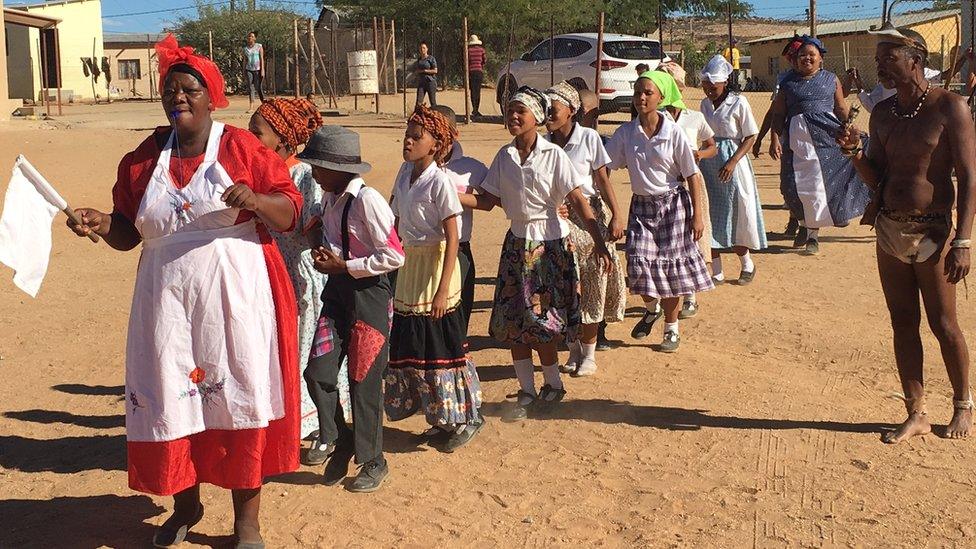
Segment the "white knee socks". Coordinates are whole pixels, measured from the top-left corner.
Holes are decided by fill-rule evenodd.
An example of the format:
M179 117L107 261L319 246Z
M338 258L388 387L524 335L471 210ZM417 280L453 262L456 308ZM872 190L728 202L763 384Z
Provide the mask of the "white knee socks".
M738 256L741 263L741 267L742 271L747 272L751 272L754 270L755 266L750 253L747 249L745 254Z
M516 375L518 379L520 387L522 391L532 395L536 395L534 380L534 367L532 357L526 359L514 360L513 363ZM557 373L558 376L558 368Z
M563 385L558 367L558 361L556 364L548 365L543 365L542 367L545 383L549 385L554 389L562 389Z
M712 273L714 278L718 280L724 280L724 276L722 260L721 256L717 256L712 258Z
M675 321L674 323L665 323L664 328L665 333L669 332L673 332L675 334L679 334L679 322Z

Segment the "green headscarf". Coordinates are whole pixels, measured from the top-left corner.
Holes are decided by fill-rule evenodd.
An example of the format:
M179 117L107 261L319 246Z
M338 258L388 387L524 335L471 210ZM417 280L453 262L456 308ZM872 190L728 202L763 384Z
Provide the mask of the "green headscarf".
M670 74L660 71L648 71L641 74L639 78L646 78L651 80L660 91L662 95L662 100L659 105L659 109L670 106L683 110L687 110L687 106L683 103L681 93L676 81Z

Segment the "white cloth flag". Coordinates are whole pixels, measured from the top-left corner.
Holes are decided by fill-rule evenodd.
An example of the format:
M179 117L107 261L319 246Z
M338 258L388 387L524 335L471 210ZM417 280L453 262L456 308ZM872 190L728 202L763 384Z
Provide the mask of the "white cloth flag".
M18 156L6 193L0 223L0 262L15 270L14 284L32 297L36 297L48 267L52 241L52 222L58 211L68 207L65 202L23 156Z

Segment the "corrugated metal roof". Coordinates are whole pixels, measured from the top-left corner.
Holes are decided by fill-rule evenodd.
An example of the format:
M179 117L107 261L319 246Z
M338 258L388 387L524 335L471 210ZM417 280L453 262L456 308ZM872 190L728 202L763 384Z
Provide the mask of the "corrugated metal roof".
M155 43L165 38L166 34L162 33L143 33L127 32L109 33L105 32L103 36L103 44L123 44L132 43L145 44L148 42Z
M827 22L817 23L817 37L842 34L856 34L869 32L872 26L880 27L880 16L871 18L846 21ZM960 15L960 9L920 12L896 15L892 19L892 23L897 27L915 25L954 16ZM754 44L787 39L794 35L794 31L798 34L804 34L809 32L809 25L799 25L789 31L748 41L747 44Z

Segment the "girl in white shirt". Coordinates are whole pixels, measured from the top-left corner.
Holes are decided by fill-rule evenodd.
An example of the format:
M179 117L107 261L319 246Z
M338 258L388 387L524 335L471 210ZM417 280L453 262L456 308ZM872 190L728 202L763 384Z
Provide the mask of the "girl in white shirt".
M741 267L738 285L750 284L755 276L755 265L749 251L764 249L767 245L762 209L755 176L748 155L760 131L746 97L730 91L727 84L733 68L723 56L714 56L701 71L703 89L707 97L701 101L701 110L710 126L715 132L718 145L718 156L702 161L702 171L711 208L711 235L705 235L712 240L713 281L717 284L724 282L725 278L719 249L732 249L740 259Z
M611 158L610 169L627 167L633 191L627 233L628 279L632 293L641 295L647 304L660 299L666 320L664 338L659 349L664 352L675 352L679 346L678 318L682 297L713 288L704 259L696 243L703 233L703 222L701 209L702 181L691 146L681 129L658 109L669 76L656 70L641 75L635 84L634 103L638 111L638 118L619 127L606 147ZM648 309L643 320L655 317L654 312Z
M610 160L599 134L574 122L574 115L580 106L580 97L576 89L564 81L545 91L552 104L546 124L548 131L547 139L563 148L576 170L580 189L598 220L603 238L608 242L614 242L622 238L624 233L624 216L618 205L606 166ZM581 281L581 304L582 330L578 340L569 341L570 358L561 371L578 376L595 375L597 368L595 357L600 322L614 323L623 321L626 304L626 285L617 254L613 252L610 272L605 272L595 251L594 241L588 233L585 221L575 211L570 217L570 238Z
M386 415L393 421L407 418L421 409L432 428L425 433L432 439L446 438L446 451L453 451L470 441L484 425L479 410L482 400L480 384L476 370L467 353L466 323L461 300L461 273L458 261L459 233L458 216L463 212L458 195L449 177L440 167L452 149L456 132L444 116L420 104L409 119L403 143L403 163L396 178L392 208L397 220L397 231L403 240L405 259L396 279L389 367L385 382Z
M506 125L514 140L498 152L481 187L483 194L460 196L463 206L488 210L499 204L512 224L502 248L489 331L492 336L511 345L514 368L520 385L515 406L505 419L515 422L526 418L531 408L541 413L564 398L566 392L560 377L557 346L560 339L567 336L573 340L580 323L579 298L579 281L573 254L568 250L569 223L558 214L558 208L567 198L585 221L604 268L609 269L612 260L604 242L599 225L582 193L571 161L562 149L540 137L536 129L546 121L550 101L542 92L524 86L518 90L507 105ZM545 383L536 394L532 356L533 349L540 355Z

